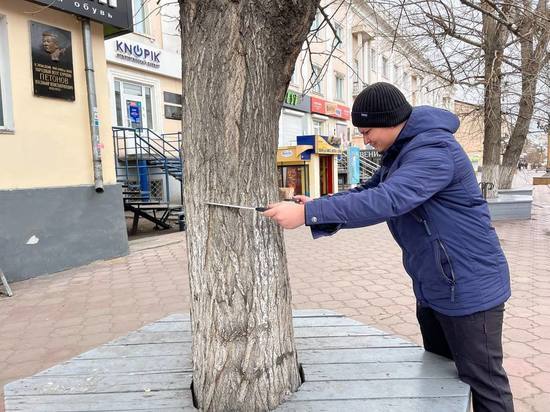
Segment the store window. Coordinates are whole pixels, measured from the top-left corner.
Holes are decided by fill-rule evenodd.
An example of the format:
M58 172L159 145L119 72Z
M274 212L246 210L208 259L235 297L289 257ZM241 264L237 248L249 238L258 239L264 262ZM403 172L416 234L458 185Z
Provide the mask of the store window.
M164 110L165 118L175 120L182 120L182 95L164 91Z
M324 122L319 120L313 120L313 131L314 135L324 135Z
M279 173L278 180L279 187L283 187L292 188L295 195L310 195L309 184L308 167L305 165L298 165L294 166L288 165L290 166L279 166L278 169Z
M133 0L134 25L134 32L144 34L149 34L147 20L148 17L147 12L147 0Z
M4 16L0 15L0 130L13 129L12 118L12 110L11 97L10 80L9 59L7 35L7 22Z
M335 99L338 100L343 101L344 99L344 78L341 74L336 74L335 79L335 88L336 86L335 95Z
M149 85L141 84L123 80L115 79L115 98L116 120L117 126L135 128L146 128L153 129L155 128L153 112L153 88Z

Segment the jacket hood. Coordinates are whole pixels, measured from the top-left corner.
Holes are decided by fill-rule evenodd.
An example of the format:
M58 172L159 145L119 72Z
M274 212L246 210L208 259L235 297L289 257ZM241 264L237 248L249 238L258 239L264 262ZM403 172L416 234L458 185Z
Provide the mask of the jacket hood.
M453 134L457 131L460 124L458 117L449 111L428 106L420 106L414 108L405 126L401 132L397 140L410 138L427 131L435 129L440 129Z
M454 134L457 130L460 123L458 117L449 111L428 106L420 106L414 108L410 116L395 142L383 153L382 164L389 167L404 146L415 137L420 134L430 130L439 129Z

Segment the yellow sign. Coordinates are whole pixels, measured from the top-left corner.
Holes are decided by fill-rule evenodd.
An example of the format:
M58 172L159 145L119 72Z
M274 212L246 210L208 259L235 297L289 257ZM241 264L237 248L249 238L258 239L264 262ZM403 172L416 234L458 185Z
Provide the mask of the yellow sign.
M310 145L300 145L298 146L292 146L282 147L278 149L277 154L277 163L288 163L292 162L303 161L301 158L301 154L306 151L314 148Z
M324 137L316 134L315 141L315 153L322 154L340 154L341 152L339 141L337 139L329 137Z

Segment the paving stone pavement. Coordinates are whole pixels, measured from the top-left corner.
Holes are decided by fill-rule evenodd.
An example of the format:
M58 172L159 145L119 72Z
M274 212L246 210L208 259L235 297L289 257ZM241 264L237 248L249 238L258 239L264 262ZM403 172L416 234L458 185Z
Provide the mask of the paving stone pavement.
M13 284L14 298L0 297L0 391L7 382L33 374L172 313L188 311L190 306L184 233L176 233L132 242L130 256L95 263L63 272ZM410 281L401 265L401 254L384 224L367 228L342 231L332 237L313 241L307 228L285 232L286 243L294 306L298 308L321 308L332 309L365 323L421 343L420 336L414 312L415 304ZM506 307L504 331L505 364L510 377L517 411L548 412L550 403L550 187L536 187L532 220L494 223L511 266L513 296Z

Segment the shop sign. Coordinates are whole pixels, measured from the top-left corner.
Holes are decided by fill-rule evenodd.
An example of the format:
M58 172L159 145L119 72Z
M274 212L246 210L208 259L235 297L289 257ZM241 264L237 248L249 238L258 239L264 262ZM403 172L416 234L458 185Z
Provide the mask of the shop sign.
M348 149L348 184L360 184L360 148L351 146Z
M134 123L139 123L141 115L140 116L141 108L138 102L130 102L129 107L129 115Z
M75 94L71 36L70 32L59 28L32 21L30 22L31 39L32 74L34 95L38 96L56 98L72 101L75 101Z
M113 63L156 74L157 75L162 75L178 79L181 79L181 55L176 53L154 47L135 41L131 41L122 38L118 39L110 39L105 42L105 53L107 61Z
M142 45L121 40L115 40L114 44L116 49L116 57L120 59L154 68L159 68L161 63L161 50L150 48Z
M323 99L315 97L311 97L311 112L316 113L323 114L332 117L345 120L349 120L351 117L351 115L349 107L335 103L327 101Z
M76 15L88 18L95 21L112 26L118 29L122 29L126 31L132 31L133 28L131 0L30 0L37 3Z
M287 90L283 104L283 107L289 108L295 110L310 113L310 100L309 96L303 95L299 93L289 90Z
M299 162L304 160L302 155L304 152L313 150L313 146L309 145L299 145L297 146L291 146L279 148L277 152L277 163L284 163Z
M341 154L340 144L340 140L336 137L332 136L329 137L317 135L315 137L315 153L320 154Z

